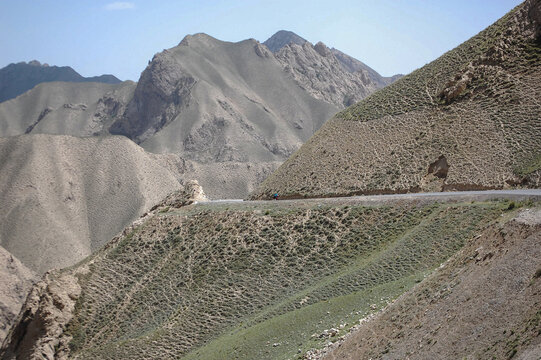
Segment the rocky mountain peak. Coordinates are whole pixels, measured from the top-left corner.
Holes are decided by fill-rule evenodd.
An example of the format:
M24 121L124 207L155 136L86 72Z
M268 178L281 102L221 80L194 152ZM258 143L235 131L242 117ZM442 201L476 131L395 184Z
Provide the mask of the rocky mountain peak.
M194 45L194 43L199 42L205 42L205 43L214 41L218 41L217 39L205 33L197 33L195 34L190 34L185 36L179 44L179 46L187 46Z
M273 35L262 44L266 45L273 53L277 52L285 46L289 44L295 44L302 45L308 42L307 40L301 37L293 32L284 30L280 30Z
M50 66L46 63L41 64L38 60L32 60L28 62L28 65L42 67L48 67Z
M320 41L314 46L314 50L320 55L325 57L330 56L332 55L331 51L324 43Z

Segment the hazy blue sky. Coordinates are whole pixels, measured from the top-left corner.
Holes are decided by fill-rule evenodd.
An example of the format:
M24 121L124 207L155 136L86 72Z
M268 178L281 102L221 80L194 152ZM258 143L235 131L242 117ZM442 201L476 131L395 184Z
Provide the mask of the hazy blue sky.
M215 0L162 0L145 1L137 0L122 2L95 0L0 0L0 68L10 63L35 59L54 65L69 65L84 76L112 73L123 80L136 80L154 54L178 44L186 34L204 32L221 40L238 41L248 38L254 38L262 42L279 29L291 30L312 42L322 41L368 64L383 75L409 72L431 61L474 35L492 23L522 1L516 0L342 0L327 1L307 0L296 1L288 0Z

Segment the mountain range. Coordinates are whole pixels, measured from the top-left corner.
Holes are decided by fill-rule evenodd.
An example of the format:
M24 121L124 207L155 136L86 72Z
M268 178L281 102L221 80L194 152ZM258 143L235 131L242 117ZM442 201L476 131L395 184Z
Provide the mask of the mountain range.
M41 64L38 60L33 60L27 63L23 62L10 64L0 70L0 103L7 100L14 98L41 83L46 82L58 81L69 82L94 82L112 84L116 84L122 82L113 75L105 75L90 77L84 77L68 66L50 66L47 64Z
M384 86L392 80L380 76L361 62L318 43L314 45L303 39L302 45L298 45L300 37L290 32L279 32L262 44L252 39L234 43L221 41L204 34L189 35L179 45L155 55L137 83L129 82L114 84L53 82L41 84L17 98L0 103L0 136L40 133L81 136L117 134L127 136L148 151L156 153L175 153L188 163L185 179L197 178L212 198L246 197L257 185L295 151L329 118L338 111ZM275 42L278 37L281 45L273 46L274 53L263 44Z
M0 201L7 209L0 218L0 255L10 263L0 270L13 294L0 293L1 319L14 319L16 306L36 276L55 266L66 268L48 271L33 287L0 349L2 359L30 358L127 359L155 358L222 359L472 358L535 359L541 354L541 259L541 196L525 193L335 198L348 195L541 186L540 68L541 62L541 0L527 0L481 33L422 68L404 77L384 78L360 62L320 43L312 44L290 32L281 31L263 44L251 39L235 43L220 41L202 33L185 37L179 45L155 55L136 84L72 84L71 91L63 90L64 83L45 83L16 98L0 104L0 129L16 135L0 139ZM255 199L268 199L275 193L289 201L206 201L202 191L190 178L198 177L212 198L245 194L287 158L251 196ZM40 103L28 119L22 115L24 104ZM68 127L74 136L49 134ZM59 98L49 95L56 85Z

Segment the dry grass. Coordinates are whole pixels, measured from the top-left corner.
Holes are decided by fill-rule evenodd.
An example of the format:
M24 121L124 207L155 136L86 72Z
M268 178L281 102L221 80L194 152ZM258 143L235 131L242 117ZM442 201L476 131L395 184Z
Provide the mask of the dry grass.
M263 205L202 205L186 207L178 211L160 213L126 236L115 240L105 249L79 266L79 281L83 289L74 318L68 327L67 335L73 336L70 347L79 358L132 359L187 356L193 358L287 358L312 347L322 346L324 341L311 335L346 322L344 331L360 318L399 295L463 246L465 242L509 207L507 201L472 204L437 204L410 202L376 206L347 205L317 206L314 202L298 206L282 206L280 202Z
M536 271L541 265L541 212L539 208L530 211L535 221L505 220L491 226L467 245L448 262L413 290L403 296L372 321L362 326L329 355L329 359L378 359L382 358L397 359L425 359L429 358L456 359L470 358L481 359L537 359L541 353L541 314L539 301L541 292L541 282Z

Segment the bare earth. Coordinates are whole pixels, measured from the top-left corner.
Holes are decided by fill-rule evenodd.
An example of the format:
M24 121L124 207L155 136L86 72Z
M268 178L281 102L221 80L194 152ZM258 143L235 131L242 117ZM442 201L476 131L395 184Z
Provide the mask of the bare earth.
M14 255L27 267L40 274L52 268L60 268L72 265L97 249L166 195L180 187L178 180L171 170L155 155L147 153L131 141L123 137L91 138L77 138L69 136L35 135L25 135L16 137L0 138L0 202L2 209L0 216L0 245Z

